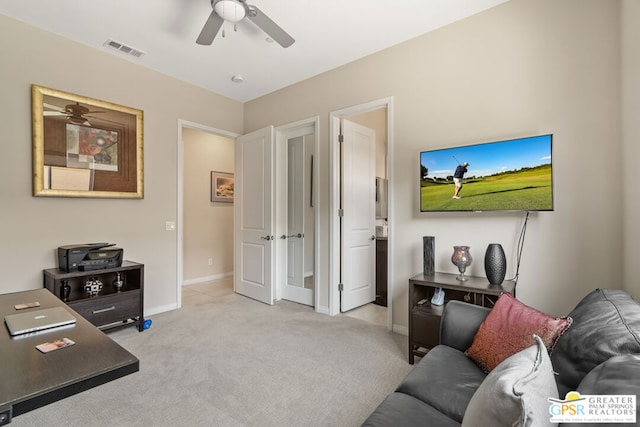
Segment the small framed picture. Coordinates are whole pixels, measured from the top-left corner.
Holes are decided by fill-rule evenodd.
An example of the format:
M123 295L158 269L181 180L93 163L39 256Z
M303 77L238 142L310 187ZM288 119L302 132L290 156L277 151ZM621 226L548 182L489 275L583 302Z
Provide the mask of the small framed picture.
M234 176L232 173L228 173L212 171L211 174L211 202L222 202L233 203L234 197Z

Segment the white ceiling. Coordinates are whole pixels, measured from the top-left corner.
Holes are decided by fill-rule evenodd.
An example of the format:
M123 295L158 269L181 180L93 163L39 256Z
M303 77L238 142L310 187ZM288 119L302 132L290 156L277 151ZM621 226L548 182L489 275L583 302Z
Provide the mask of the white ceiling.
M286 50L276 43L266 41L267 35L246 19L240 22L235 33L232 24L224 23L225 37L219 33L211 46L202 46L194 43L212 9L209 0L0 0L0 13L95 48L109 52L163 73L242 102L248 101L402 42L500 4L509 0L253 0L246 1L258 7L297 41ZM136 58L103 46L109 38L143 51L146 55ZM232 75L242 75L244 83L231 82Z

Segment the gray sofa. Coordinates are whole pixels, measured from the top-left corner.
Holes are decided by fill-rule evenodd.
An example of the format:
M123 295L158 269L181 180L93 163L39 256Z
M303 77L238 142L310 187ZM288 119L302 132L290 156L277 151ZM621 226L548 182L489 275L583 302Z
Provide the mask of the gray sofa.
M442 316L440 344L429 351L401 383L364 422L364 426L464 426L505 425L551 425L547 397L553 397L538 384L538 407L525 418L511 419L502 407L492 422L476 414L479 397L474 398L476 404L468 405L485 380L489 381L487 374L464 353L472 344L476 333L489 312L489 309L457 301L449 301ZM550 361L549 378L560 399L564 399L568 391L576 391L583 395L636 395L636 414L640 403L640 305L628 294L620 290L596 289L585 297L570 313L573 323L557 341L549 357L545 350L543 355L531 353L532 360ZM482 396L485 402L505 402L509 396ZM500 380L499 375L507 375L497 367L490 375ZM468 407L474 414L465 416ZM534 352L535 345L525 351ZM483 386L483 394L489 388ZM593 424L601 427L608 424Z

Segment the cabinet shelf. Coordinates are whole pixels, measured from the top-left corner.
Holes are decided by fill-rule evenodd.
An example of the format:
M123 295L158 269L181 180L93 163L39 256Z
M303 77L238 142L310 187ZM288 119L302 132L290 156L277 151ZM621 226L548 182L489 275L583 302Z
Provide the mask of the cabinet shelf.
M130 261L124 261L120 267L88 271L65 272L57 268L43 270L44 287L62 300L79 314L101 329L137 325L139 331L143 330L144 318L143 313L144 265ZM85 285L88 279L94 279L100 281L103 285L97 295L91 297L85 290ZM120 290L114 289L112 285L119 273L124 285ZM63 292L63 283L68 284L69 289L68 296Z
M413 307L412 312L416 314L427 315L431 315L442 316L444 305L439 306L426 303L422 305L417 305Z
M440 322L446 303L452 300L458 300L491 308L501 293L508 293L515 296L515 281L505 281L500 285L491 285L486 278L469 276L467 281L461 282L456 279L457 274L441 273L436 273L432 275L419 274L409 279L409 338L408 342L409 348L409 363L414 364L414 356L424 356L429 349L439 344L440 338ZM429 303L437 287L445 290L445 304L438 306ZM423 299L427 301L423 304L417 304Z

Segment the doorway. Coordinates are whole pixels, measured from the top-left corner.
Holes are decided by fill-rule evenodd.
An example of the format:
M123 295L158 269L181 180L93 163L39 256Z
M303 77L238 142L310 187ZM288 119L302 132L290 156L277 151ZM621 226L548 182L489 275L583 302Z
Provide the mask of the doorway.
M345 119L361 122L362 118L373 112L381 113L384 121L384 132L379 132L385 141L384 149L376 148L376 176L384 179L387 186L387 206L393 206L391 158L393 143L393 98L391 97L336 111L330 113L330 152L331 166L330 209L331 213L330 222L330 251L331 255L330 268L331 285L330 290L330 311L333 315L340 313L341 301L341 281L345 260L344 255L341 251L343 236L341 232L341 204L343 196L341 178L343 173L339 139L342 123ZM392 330L393 283L389 278L393 277L393 263L388 261L392 259L393 248L392 243L393 225L392 208L386 212L386 218L375 218L376 223L375 240L379 236L386 235L387 251L386 269L387 289L387 323L388 329Z
M275 185L278 189L275 200L276 223L274 236L279 236L271 241L276 245L277 255L272 258L282 261L278 266L276 274L275 299L282 299L284 281L287 276L288 253L287 240L279 237L294 234L304 234L303 257L292 258L301 260L301 268L296 267L296 271L301 272L303 279L302 288L307 290L306 300L298 302L314 306L316 311L320 311L317 303L319 290L318 281L319 246L317 213L319 196L318 186L319 169L316 162L319 157L318 138L318 116L276 128L276 160L279 165L286 165L290 150L303 153L305 166L293 172L289 180L287 167L277 167L275 173ZM182 307L182 287L184 283L184 172L184 129L191 129L235 140L237 145L241 135L183 120L178 120L178 190L177 213L177 271L176 308ZM303 205L307 203L310 208L299 208L304 211L303 230L289 233L287 222L287 206L289 197ZM299 193L303 196L296 195L295 188L289 189L289 181L293 184L299 175L304 179L304 190ZM293 296L286 299L295 300ZM311 292L311 299L307 296ZM238 184L238 175L235 182Z
M191 144L187 150L193 146L215 144L219 142L227 146L226 152L230 151L237 134L178 119L177 170L177 215L175 227L176 233L177 259L176 308L182 307L182 287L186 284L193 284L225 277L232 271L233 253L228 251L229 240L233 241L232 237L215 235L224 231L225 227L230 230L230 224L220 227L220 224L209 224L206 219L202 226L202 233L190 233L197 241L185 234L185 218L195 209L208 211L225 221L233 221L233 204L212 203L210 197L210 176L209 165L186 165L187 161L192 162L193 156L185 157L185 144ZM221 157L222 152L218 151L215 156L218 160L210 166L222 172L233 172L233 155L228 153ZM195 182L200 189L195 201L186 196L185 187L190 178L186 174L196 169L200 170ZM212 247L202 240L200 234L211 236L209 240L220 242ZM168 221L167 230L172 230ZM185 263L185 257L189 258L189 263ZM216 228L209 230L203 230L208 227ZM227 160L220 163L223 156ZM207 154L200 157L212 157ZM186 239L188 246L184 247Z

